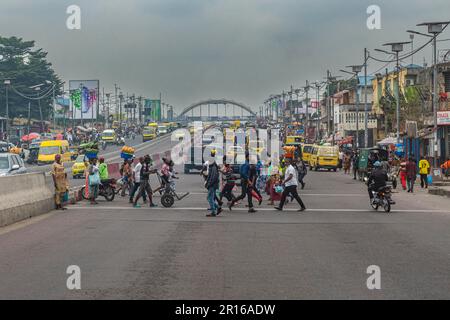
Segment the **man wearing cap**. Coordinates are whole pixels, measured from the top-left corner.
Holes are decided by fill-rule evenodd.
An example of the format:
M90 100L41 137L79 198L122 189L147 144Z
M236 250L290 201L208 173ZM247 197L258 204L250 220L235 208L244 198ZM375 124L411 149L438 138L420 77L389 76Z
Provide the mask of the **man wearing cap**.
M375 167L374 168L368 179L367 186L368 184L368 189L369 197L371 201L374 197L372 191L376 191L380 188L386 186L386 181L388 181L388 176L386 170L383 169L380 161L375 161L373 165Z

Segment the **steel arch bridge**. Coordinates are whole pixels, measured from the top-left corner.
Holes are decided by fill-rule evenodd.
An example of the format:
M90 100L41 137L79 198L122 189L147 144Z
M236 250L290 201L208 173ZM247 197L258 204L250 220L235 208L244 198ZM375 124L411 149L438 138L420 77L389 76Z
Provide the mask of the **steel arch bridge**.
M237 102L232 100L224 99L209 99L207 100L199 101L187 107L180 113L179 118L189 118L192 120L196 119L198 120L207 119L209 120L214 119L218 120L233 119L253 119L256 117L256 113L249 107L242 103ZM206 112L204 113L202 112L203 106L206 106ZM236 107L240 112L236 113ZM198 111L196 115L194 111ZM219 105L221 107L219 110Z

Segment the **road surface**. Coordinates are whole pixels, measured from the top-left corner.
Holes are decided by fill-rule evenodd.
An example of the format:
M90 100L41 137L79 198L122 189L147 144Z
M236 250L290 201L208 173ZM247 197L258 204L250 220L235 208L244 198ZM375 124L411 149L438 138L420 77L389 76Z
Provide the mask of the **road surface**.
M206 194L199 176L181 174L177 189L179 193L190 191L190 195L169 209L162 208L157 197L158 209L132 208L123 197L109 203L102 200L98 206L92 206L85 202L72 206L64 212L55 212L15 225L0 229L0 299L279 299L450 299L450 207L448 198L429 195L419 187L413 195L402 191L392 196L397 202L390 214L369 209L365 186L340 172L309 172L306 178L306 188L300 193L308 209L304 214L296 212L297 204L288 204L284 213L277 212L265 202L252 214L247 213L244 201L232 212L226 210L217 218L206 218ZM69 275L65 272L70 265L80 266L81 274L81 290L69 290L65 284ZM380 268L381 290L369 290L367 286L367 268L373 264ZM151 146L152 150L162 150L166 140Z

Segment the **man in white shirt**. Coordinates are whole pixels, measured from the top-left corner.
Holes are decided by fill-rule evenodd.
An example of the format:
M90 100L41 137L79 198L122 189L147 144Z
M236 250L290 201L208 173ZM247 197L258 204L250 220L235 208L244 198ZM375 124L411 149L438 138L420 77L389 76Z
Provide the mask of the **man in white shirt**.
M144 162L144 158L140 157L138 162L132 170L133 178L134 183L132 191L130 194L130 198L129 203L133 203L134 196L136 192L140 189L141 180L141 172L142 166ZM142 193L142 197L145 204L146 202L146 196L145 189Z
M307 209L299 196L297 192L298 181L297 177L297 173L295 169L291 163L292 160L288 158L285 158L285 163L287 167L285 174L285 179L283 183L284 187L284 190L282 194L279 206L274 208L282 212L287 195L291 194L294 199L295 197L301 208L297 211L303 211Z

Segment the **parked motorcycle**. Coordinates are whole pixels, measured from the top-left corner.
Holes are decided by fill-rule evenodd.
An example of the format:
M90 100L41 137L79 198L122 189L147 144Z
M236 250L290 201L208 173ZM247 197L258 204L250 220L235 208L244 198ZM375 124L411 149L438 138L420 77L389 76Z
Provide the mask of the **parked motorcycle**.
M382 206L385 212L390 212L391 208L391 205L395 205L395 201L392 200L391 195L391 187L389 186L382 186L384 187L380 187L377 191L372 191L372 192L374 196L370 203L371 207L375 210L378 210L379 207Z
M107 201L113 201L115 197L116 193L116 180L114 179L109 179L107 180L103 180L99 186L99 190L98 194L99 196L103 196ZM85 187L84 185L81 190L83 199L88 199L90 198L86 196Z

